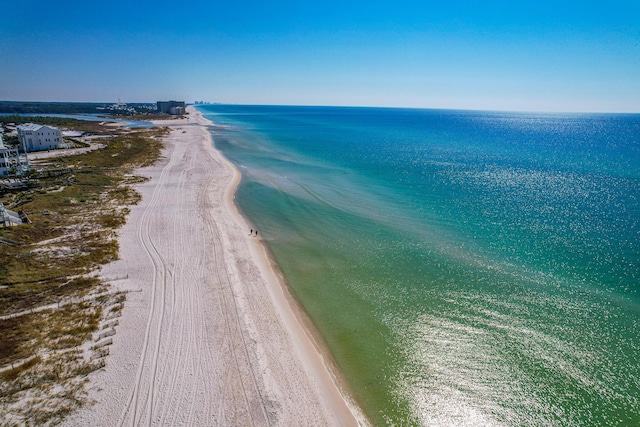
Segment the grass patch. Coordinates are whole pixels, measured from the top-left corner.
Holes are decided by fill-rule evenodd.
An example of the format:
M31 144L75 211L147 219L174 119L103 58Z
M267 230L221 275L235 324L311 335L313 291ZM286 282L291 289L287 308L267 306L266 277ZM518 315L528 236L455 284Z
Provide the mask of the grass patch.
M92 338L99 328L99 323L106 308L122 300L123 296L119 294L101 297L88 301L70 304L58 310L50 310L32 314L29 320L30 328L18 328L30 344L21 353L30 353L23 362L0 372L0 424L5 425L29 425L56 424L65 416L86 402L86 393L83 386L87 375L105 365L103 361L91 361L78 346Z
M20 375L22 373L28 370L42 361L42 360L39 356L35 356L37 357L30 358L27 362L23 363L18 366L14 368L9 369L0 373L0 381L7 382L11 382L16 380Z
M98 330L100 319L113 311L114 298L104 297L87 302L69 303L72 298L85 296L106 288L97 278L87 276L104 264L118 258L118 247L115 230L125 224L130 205L139 202L141 196L130 186L145 180L131 174L136 168L153 164L160 157L161 145L160 141L166 130L153 129L133 132L120 130L121 134L105 141L105 148L63 159L57 159L58 164L74 171L64 176L32 177L26 190L1 193L0 200L10 209L24 209L33 223L0 229L0 236L19 244L0 246L0 316L23 312L54 304L54 309L35 312L0 321L0 335L3 341L0 350L0 384L0 424L35 425L54 423L85 402L82 377L100 367L100 363L88 361L80 347ZM121 309L121 296L117 296L115 310ZM107 304L111 307L107 313L103 309Z

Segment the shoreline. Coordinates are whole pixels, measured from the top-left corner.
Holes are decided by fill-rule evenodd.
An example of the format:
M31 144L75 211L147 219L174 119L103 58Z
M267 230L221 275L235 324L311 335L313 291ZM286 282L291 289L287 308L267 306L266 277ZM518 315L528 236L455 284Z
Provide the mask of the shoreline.
M105 368L91 375L88 390L90 403L64 421L63 425L168 425L179 421L194 425L368 425L368 421L356 404L305 314L294 299L262 240L248 236L248 222L233 201L241 176L239 170L216 149L207 126L214 126L191 106L187 119L156 122L156 126L167 126L172 130L164 139L163 159L156 165L136 172L152 178L136 187L142 194L142 202L132 208L127 223L119 232L122 259L103 267L102 277L128 275L126 280L112 284L113 290L141 289L135 293L129 293Z
M369 423L353 397L348 384L340 372L323 338L307 314L297 301L265 242L260 238L251 241L250 248L252 258L256 261L267 281L272 301L277 307L281 315L285 317L289 332L294 339L300 352L310 371L319 382L324 383L324 388L328 394L324 396L331 407L336 409L337 413L352 419L350 423L341 425L349 425L354 422L358 425L368 425ZM205 129L211 147L228 165L234 172L234 180L229 184L224 201L229 212L235 217L237 222L247 228L251 228L250 221L244 214L235 202L235 194L242 178L240 170L216 148L210 132ZM216 126L216 124L203 117L201 112L191 106L190 114L196 113L210 126Z

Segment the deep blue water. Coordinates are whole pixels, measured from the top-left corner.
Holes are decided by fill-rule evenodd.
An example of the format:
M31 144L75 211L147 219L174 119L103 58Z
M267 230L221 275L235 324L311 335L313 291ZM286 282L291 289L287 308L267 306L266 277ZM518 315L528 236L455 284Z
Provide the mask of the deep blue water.
M318 327L365 412L377 425L640 425L640 190L640 115L535 114L402 109L210 105L198 108L218 126L211 129L216 146L239 167L244 177L236 198L240 207L259 228L297 298Z

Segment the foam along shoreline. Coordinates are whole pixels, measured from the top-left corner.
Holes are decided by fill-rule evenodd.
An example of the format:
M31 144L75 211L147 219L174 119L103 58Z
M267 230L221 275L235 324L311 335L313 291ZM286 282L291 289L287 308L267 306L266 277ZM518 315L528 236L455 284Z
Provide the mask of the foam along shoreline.
M119 237L121 259L104 267L103 277L129 277L113 283L114 288L142 291L129 293L105 368L92 375L88 388L91 403L68 418L65 425L250 425L311 425L344 426L369 424L358 408L348 397L325 352L315 343L313 331L296 305L259 239L248 235L249 227L232 200L241 177L239 171L214 148L207 126L213 125L191 106L187 119L157 122L156 126L170 126L170 134L165 139L164 160L139 172L151 179L137 188L143 195L141 204L132 207L130 216Z

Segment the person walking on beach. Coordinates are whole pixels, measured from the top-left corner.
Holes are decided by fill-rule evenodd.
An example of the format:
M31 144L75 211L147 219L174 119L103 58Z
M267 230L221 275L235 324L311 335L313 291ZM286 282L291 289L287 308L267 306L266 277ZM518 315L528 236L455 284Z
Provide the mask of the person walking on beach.
M253 235L253 229L250 229L250 235Z
M255 234L257 238L258 235L258 230L255 230Z

